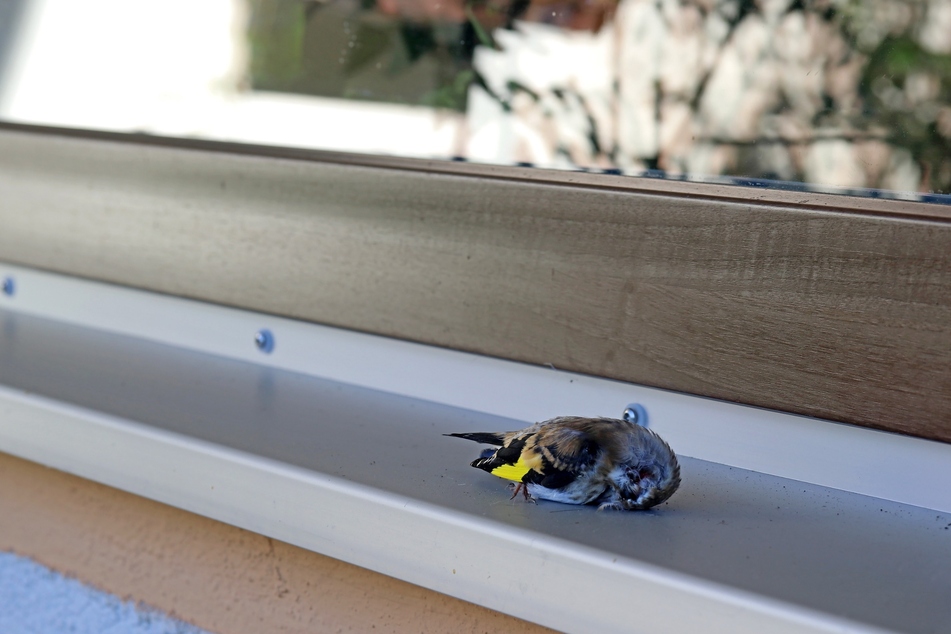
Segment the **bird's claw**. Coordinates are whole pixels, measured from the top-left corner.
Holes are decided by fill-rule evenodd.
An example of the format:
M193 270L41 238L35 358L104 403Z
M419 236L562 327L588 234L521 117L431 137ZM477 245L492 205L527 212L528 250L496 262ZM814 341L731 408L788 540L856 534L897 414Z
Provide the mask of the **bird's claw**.
M529 494L528 489L526 484L522 483L517 483L515 486L515 490L509 500L515 499L519 492L521 491L525 500L537 505L537 500Z

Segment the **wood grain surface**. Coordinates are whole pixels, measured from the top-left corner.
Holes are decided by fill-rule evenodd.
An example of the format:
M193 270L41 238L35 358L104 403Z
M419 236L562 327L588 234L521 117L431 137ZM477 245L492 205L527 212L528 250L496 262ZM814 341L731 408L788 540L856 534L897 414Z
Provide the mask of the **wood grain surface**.
M945 207L809 194L796 201L763 197L761 189L731 196L635 188L640 179L607 176L608 183L538 182L523 178L382 166L272 156L216 150L216 144L187 148L0 129L0 260L312 321L712 397L951 442L951 227Z

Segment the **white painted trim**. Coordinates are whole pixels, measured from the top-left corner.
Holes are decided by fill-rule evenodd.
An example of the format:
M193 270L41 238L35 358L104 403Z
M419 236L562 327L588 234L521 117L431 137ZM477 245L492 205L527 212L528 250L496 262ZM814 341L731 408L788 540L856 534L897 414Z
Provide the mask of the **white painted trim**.
M879 632L883 631L638 562L392 494L220 446L0 386L0 450L265 535L566 632L673 632L768 632L780 634L815 632ZM519 570L516 578L505 571Z
M620 416L628 402L639 402L647 409L651 427L663 436L678 454L796 480L951 513L951 487L933 485L951 481L951 444L942 443L677 393L292 320L0 263L0 276L14 276L17 288L12 298L0 293L0 307L92 328L140 338L514 419L526 423L561 415ZM261 327L273 331L276 346L270 355L257 350L252 339ZM904 469L882 468L882 464L912 466Z

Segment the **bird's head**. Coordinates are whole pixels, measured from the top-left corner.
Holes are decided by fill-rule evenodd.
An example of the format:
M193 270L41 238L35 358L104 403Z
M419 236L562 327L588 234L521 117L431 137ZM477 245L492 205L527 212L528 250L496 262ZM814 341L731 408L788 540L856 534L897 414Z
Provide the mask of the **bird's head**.
M648 509L664 502L671 497L680 486L680 468L674 456L671 464L661 466L653 465L641 468L638 476L636 493L631 501L632 509Z
M623 476L615 481L621 483L620 492L625 507L634 510L648 509L664 502L674 494L680 485L680 468L676 455L667 443L655 433L645 428L638 428L636 432L639 436L638 441L630 444L631 453L622 464Z

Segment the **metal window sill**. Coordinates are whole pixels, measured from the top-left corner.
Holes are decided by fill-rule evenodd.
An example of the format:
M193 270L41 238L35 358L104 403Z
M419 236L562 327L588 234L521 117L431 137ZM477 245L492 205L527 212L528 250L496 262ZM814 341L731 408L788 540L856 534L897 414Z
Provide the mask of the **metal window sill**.
M951 624L951 503L943 485L951 471L951 449L946 445L609 382L283 320L6 266L3 271L17 278L17 292L0 300L0 451L7 452L564 631L939 632ZM467 466L479 447L440 435L450 431L514 428L556 413L619 415L625 397L645 403L655 426L682 455L683 487L668 503L649 513L600 513L591 508L510 500L504 483ZM254 349L252 323L272 327L278 344L271 356Z

